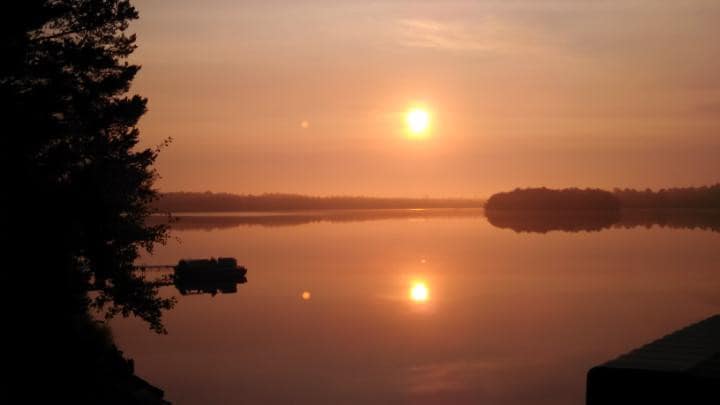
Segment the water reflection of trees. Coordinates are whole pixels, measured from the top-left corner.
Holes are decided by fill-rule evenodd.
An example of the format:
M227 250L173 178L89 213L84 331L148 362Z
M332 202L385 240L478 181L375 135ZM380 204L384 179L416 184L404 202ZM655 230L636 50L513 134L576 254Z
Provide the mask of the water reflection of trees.
M426 210L336 210L304 212L267 213L263 214L253 213L221 215L205 215L177 216L170 225L173 230L208 230L230 228L240 226L264 226L268 227L287 226L293 226L321 222L340 223L392 219L418 219L475 217L480 219L484 214L482 209L430 209ZM163 224L167 222L167 217L161 216L154 216L149 219L151 224Z
M517 232L523 232L546 233L552 231L578 232L583 231L590 232L613 228L658 227L678 229L699 229L720 232L720 210L655 209L626 209L617 211L567 211L563 212L551 211L495 211L491 210L486 213L489 223L499 228L511 229Z
M546 233L552 231L581 232L591 232L614 228L651 227L655 226L677 229L696 229L720 232L720 210L654 209L596 210L541 211L525 210L484 211L480 209L430 209L428 210L346 210L303 212L270 213L264 214L206 215L178 216L171 226L175 230L206 230L223 229L244 226L258 226L271 227L294 226L321 222L340 223L396 219L418 220L438 218L479 218L486 216L492 226L524 232ZM149 218L151 224L167 223L167 218L163 216Z
M483 202L478 199L456 198L389 198L354 196L314 196L278 193L270 193L258 195L241 195L226 193L215 193L209 192L169 192L161 194L155 205L160 212L264 212L272 211L276 212L296 210L362 210L432 208L479 208L483 206Z
M586 231L587 232L598 231L609 228L620 220L621 216L620 211L568 211L564 212L556 211L495 211L491 210L486 213L489 223L499 228L508 228L518 232L526 232L545 233L550 231L559 230L570 232Z

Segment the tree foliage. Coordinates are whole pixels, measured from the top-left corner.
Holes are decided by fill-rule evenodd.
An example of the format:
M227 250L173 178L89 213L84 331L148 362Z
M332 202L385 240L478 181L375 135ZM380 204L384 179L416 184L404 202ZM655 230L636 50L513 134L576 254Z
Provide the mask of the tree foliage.
M649 190L615 189L611 192L599 189L580 189L576 188L560 189L536 188L516 189L512 191L494 194L487 202L486 208L490 210L613 210L620 208L664 209L696 209L715 210L720 209L720 184L709 186L661 189L657 191Z
M610 192L598 189L581 189L573 188L556 190L544 188L528 188L526 189L519 189L509 192L498 193L491 196L486 205L486 209L493 210L615 210L620 208L619 200Z
M10 11L3 14L0 26L3 59L0 68L0 99L4 131L1 142L4 181L9 191L2 196L3 202L14 214L6 223L6 241L16 252L32 257L22 274L25 281L50 282L44 293L56 311L75 312L86 310L89 305L109 305L108 314L134 314L149 322L152 329L162 332L161 313L172 306L173 300L159 298L157 288L134 271L133 264L141 249L152 250L154 244L165 242L165 226L147 226L145 222L157 193L153 186L157 174L152 167L160 148L139 148L138 120L146 111L147 99L128 92L140 67L127 60L136 47L136 37L127 33L129 23L139 15L128 0L29 0L11 2ZM99 289L99 295L91 302L86 293L92 288Z
M657 192L649 189L644 190L624 189L616 189L612 192L620 201L623 208L645 208L658 209L662 208L703 209L720 209L720 184L716 184L711 186L676 188L659 189Z

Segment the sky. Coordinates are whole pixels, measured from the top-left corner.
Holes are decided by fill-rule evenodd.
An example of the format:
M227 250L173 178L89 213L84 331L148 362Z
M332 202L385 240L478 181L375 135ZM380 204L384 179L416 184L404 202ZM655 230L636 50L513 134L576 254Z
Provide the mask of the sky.
M131 90L149 98L149 111L140 123L142 146L154 146L171 136L173 140L157 160L160 191L208 191L240 193L282 192L323 195L486 197L497 191L529 186L658 188L719 183L720 177L720 0L505 0L381 1L359 0L206 0L135 0L141 18L129 28L138 35L138 48L131 60L143 66ZM406 111L420 105L430 114L430 127L422 137L409 136L405 121Z

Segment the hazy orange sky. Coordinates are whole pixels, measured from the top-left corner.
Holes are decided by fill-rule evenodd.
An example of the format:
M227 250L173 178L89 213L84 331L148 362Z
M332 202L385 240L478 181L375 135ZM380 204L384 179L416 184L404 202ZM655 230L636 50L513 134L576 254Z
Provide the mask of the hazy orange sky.
M183 0L167 1L135 0L141 18L130 28L137 33L139 47L132 59L143 66L133 90L149 98L149 113L140 121L144 146L156 145L168 136L175 139L158 160L161 191L224 191L238 193L282 192L390 196L487 196L496 191L522 186L663 187L708 184L720 179L720 0L607 0L603 1L547 0L450 1L288 0ZM410 139L405 132L404 113L412 104L421 102L432 112L432 132L424 139Z

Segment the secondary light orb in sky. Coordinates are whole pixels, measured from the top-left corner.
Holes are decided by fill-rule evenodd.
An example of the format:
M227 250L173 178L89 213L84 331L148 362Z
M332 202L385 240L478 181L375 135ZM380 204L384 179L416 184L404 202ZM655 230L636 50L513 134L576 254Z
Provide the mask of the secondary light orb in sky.
M428 131L430 124L430 115L428 111L422 108L412 108L407 112L406 117L406 123L410 134L414 136L419 136L424 134Z
M427 286L424 282L414 282L410 290L410 300L417 302L423 302L428 301L429 297L429 290Z

